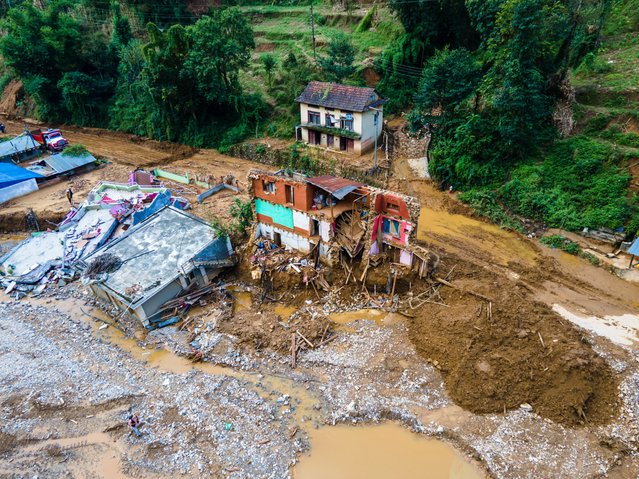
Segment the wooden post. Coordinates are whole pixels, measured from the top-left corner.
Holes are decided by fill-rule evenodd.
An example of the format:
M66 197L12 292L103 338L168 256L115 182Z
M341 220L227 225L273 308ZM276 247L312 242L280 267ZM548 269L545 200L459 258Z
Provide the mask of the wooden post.
M633 255L632 254L630 261L628 269L631 269L632 267L635 256Z
M294 332L291 337L291 364L292 368L296 368L296 351L297 347L296 340L296 335Z
M395 271L393 282L391 294L391 299L394 294L396 284L397 276L397 271Z

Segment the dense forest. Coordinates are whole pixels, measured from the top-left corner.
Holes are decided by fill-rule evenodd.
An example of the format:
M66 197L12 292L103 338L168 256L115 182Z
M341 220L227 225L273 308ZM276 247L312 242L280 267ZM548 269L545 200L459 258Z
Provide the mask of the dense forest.
M622 87L604 101L585 106L575 101L575 79L582 84L578 92L588 92L588 79L612 69L601 58L605 42L622 40L634 48L639 22L639 2L632 0L396 0L362 7L353 0L320 3L310 17L310 1L238 2L199 2L148 0L119 2L78 0L2 1L0 49L3 64L0 88L19 78L39 120L111 128L157 139L225 149L252 134L291 138L297 114L293 99L310 79L326 79L356 84L368 83L373 69L379 91L391 98L387 109L392 113L405 113L413 130L427 130L432 136L429 158L431 174L442 186L462 190L461 198L505 227L520 228L519 216L571 230L586 227L639 230L639 214L627 162L639 156L639 134L619 128L622 119L639 118L635 100ZM255 14L261 18L260 31L255 31ZM312 33L322 39L316 50ZM258 44L265 37L270 43Z

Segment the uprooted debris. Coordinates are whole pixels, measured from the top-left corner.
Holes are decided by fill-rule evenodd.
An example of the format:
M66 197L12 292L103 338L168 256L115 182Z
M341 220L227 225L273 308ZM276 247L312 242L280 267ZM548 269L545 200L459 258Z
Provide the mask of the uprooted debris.
M122 260L117 256L109 253L105 253L96 257L94 260L89 263L83 274L84 277L90 279L95 279L100 275L104 273L110 273L116 271L122 264Z

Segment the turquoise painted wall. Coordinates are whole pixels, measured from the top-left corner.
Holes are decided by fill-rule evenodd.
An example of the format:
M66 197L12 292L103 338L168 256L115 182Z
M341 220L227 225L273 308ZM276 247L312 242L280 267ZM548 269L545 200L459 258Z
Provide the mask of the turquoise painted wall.
M256 213L271 217L274 223L293 229L294 228L293 215L293 211L289 208L283 206L270 203L260 199L256 199L255 202Z

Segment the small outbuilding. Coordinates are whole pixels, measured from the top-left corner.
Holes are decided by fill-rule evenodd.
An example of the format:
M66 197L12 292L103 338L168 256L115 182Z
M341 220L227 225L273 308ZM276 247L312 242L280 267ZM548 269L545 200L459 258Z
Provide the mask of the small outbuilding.
M98 297L111 303L118 308L135 315L147 328L160 321L159 313L164 304L188 291L205 287L226 268L234 265L236 260L230 240L227 235L222 235L206 222L171 206L167 206L140 223L132 227L122 236L108 243L81 261L81 266L85 273L85 281L92 292ZM108 258L109 267L106 271L95 274L95 265ZM87 268L94 272L87 279Z
M45 156L36 161L31 162L27 169L42 175L47 180L63 176L72 176L89 171L95 167L97 163L97 159L88 153L83 155L66 155L63 153L58 153L49 156Z
M26 133L9 140L0 142L0 163L19 163L28 160L41 153L41 145L33 139L32 135Z

